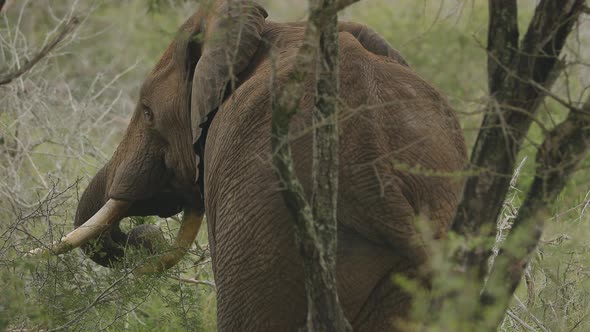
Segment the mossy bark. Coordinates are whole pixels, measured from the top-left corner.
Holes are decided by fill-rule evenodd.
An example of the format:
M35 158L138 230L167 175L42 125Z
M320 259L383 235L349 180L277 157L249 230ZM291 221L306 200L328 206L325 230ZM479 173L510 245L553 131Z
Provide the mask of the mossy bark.
M287 206L294 217L296 234L296 242L304 262L306 292L308 309L306 324L303 329L307 331L352 331L351 327L339 303L336 284L337 206L338 180L338 137L337 114L338 78L338 37L337 12L343 4L334 0L311 0L310 5L310 15L306 29L305 39L297 57L295 71L279 96L273 96L272 142L273 150L273 162L278 176L283 186L282 193ZM307 201L302 187L294 173L294 165L288 140L289 122L295 114L304 90L303 82L310 76L315 74L316 87L315 107L313 114L314 139L313 156L313 184L311 205Z

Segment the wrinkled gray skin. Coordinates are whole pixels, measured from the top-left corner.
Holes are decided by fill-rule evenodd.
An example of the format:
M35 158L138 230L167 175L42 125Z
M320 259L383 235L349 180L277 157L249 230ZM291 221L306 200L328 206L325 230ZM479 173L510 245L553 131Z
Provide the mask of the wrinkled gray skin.
M297 23L282 24L265 21L266 12L252 1L234 1L240 11L217 0L209 10L201 9L185 23L159 62L143 84L138 104L126 134L112 158L94 178L82 197L76 217L76 225L82 224L110 198L133 202L128 215L172 215L189 206L205 210L209 227L209 239L217 288L218 326L220 331L295 331L304 324L306 309L302 263L295 245L292 221L279 190L280 186L270 161L271 88L277 88L287 79L304 34L303 24ZM424 242L443 235L448 228L458 201L462 181L448 174L462 170L466 162L465 144L456 117L442 93L415 74L396 51L368 27L352 23L340 23L340 95L345 106L341 107L337 277L339 296L346 315L356 331L385 331L407 317L411 298L392 282L392 276L399 274L428 284L428 274L423 272L429 251ZM310 80L299 114L292 122L292 148L298 175L309 195L312 140L309 130L314 88ZM92 259L109 267L122 258L125 244L151 247L149 242L136 240L137 229L126 235L116 225L98 241L100 252L93 252L88 244L84 249ZM417 230L417 215L427 222L429 236ZM273 57L275 62L277 85L270 87Z

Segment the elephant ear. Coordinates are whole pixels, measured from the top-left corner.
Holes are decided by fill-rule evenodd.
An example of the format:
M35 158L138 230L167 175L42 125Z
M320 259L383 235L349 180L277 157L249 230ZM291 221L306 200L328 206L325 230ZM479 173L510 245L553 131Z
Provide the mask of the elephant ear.
M227 87L232 88L237 75L247 67L258 48L267 13L264 8L252 1L244 0L220 1L210 9L212 10L203 22L203 44L201 50L201 56L195 68L193 77L191 97L191 121L193 140L193 147L198 142L202 130L201 125L207 121L207 116L219 107L224 97Z

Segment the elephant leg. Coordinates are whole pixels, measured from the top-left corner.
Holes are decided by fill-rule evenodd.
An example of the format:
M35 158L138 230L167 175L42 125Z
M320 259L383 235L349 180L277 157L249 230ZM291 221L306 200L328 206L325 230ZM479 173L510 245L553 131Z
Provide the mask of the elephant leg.
M241 192L247 196L225 194L231 192L233 188L223 189L224 194L219 196L226 198L210 205L211 216L209 235L212 245L212 260L217 288L217 303L218 331L271 332L277 331L294 332L303 325L305 318L305 293L302 264L295 247L295 241L287 211L283 205L281 196L276 194L276 189L252 185L251 190ZM263 204L254 203L248 196L257 196ZM265 183L261 179L257 178L252 182Z
M347 233L355 235L340 238L339 246L343 250L338 254L342 262L352 261L338 276L343 286L350 285L342 294L343 303L355 331L408 331L402 326L410 317L412 296L394 283L394 277L399 274L410 280L427 280L429 276L418 274L418 270L428 264L428 249L424 243L419 229L420 225L415 211L404 192L403 183L384 166L380 171L380 179L375 174L375 168L344 169L342 182L346 187L357 189L353 191L343 191L340 198L345 202L354 202L354 204L340 204L338 214L340 222L339 230L351 230ZM349 302L355 303L357 307L347 306L349 297L357 295L362 296ZM359 275L350 283L351 275ZM361 278L368 280L368 284L360 282Z

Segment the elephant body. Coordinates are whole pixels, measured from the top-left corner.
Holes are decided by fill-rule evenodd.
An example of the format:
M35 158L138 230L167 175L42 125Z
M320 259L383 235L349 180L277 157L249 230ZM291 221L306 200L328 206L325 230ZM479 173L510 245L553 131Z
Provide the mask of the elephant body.
M339 117L340 145L337 278L339 299L355 331L378 331L391 330L396 319L407 318L410 296L393 283L393 276L397 274L410 278L426 278L421 271L428 255L427 239L418 229L416 218L423 215L432 234L440 236L447 230L456 206L462 182L454 174L463 169L466 157L464 142L455 116L443 95L395 57L375 54L365 48L353 34L358 25L342 23L340 37L340 97L343 103ZM290 73L305 30L300 25L267 22L261 35L265 46L259 48L249 68L240 77L240 85L221 105L209 126L204 153L204 193L211 252L218 293L218 326L220 331L295 331L305 323L306 307L302 260L295 244L294 223L280 193L280 185L271 163L271 89L279 89ZM291 143L297 174L309 198L311 187L312 145L311 116L314 100L314 84L310 81L298 114L292 122ZM278 84L270 85L273 69Z
M121 143L107 164L98 171L82 195L74 220L75 229L49 251L60 254L79 245L93 261L106 267L120 266L129 247L144 248L159 259L135 268L134 273L154 273L175 265L192 245L206 213L214 274L217 286L218 326L220 331L294 331L303 326L307 314L302 261L295 243L294 224L281 194L281 186L271 164L271 94L280 91L291 72L304 35L304 24L266 22L267 12L252 0L203 0L198 11L187 20L142 85L136 108ZM345 313L356 331L402 330L411 308L411 297L392 281L397 276L413 279L429 287L429 242L445 235L453 216L462 186L461 172L466 164L466 148L456 116L441 92L415 74L399 53L374 31L358 23L340 23L339 44L340 49L339 166L337 284L339 297ZM290 140L296 171L308 198L311 194L312 134L311 112L314 106L315 81L309 77L298 113L291 122ZM184 210L183 222L171 251L157 252L163 237L156 227L145 223L126 234L118 227L122 217L156 215L167 217Z

